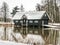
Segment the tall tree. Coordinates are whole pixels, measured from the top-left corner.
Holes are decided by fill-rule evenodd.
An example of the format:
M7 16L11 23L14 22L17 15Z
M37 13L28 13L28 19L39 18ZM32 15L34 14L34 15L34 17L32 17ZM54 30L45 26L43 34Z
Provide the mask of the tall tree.
M4 22L7 22L7 16L9 15L8 4L5 2L3 2L2 9L1 7L4 17ZM4 29L5 34L4 32L4 34L6 40L6 35L7 37L6 32L6 26Z
M48 15L49 15L52 22L52 23L55 22L55 23L59 22L59 11L58 7L56 3L57 0L48 0L47 3L47 5L44 5L43 10L47 11L45 10L47 10ZM53 33L50 34L52 34L50 39L50 43L55 43L54 45L56 44L57 34L57 32L52 30ZM48 9L45 9L46 8ZM52 39L53 39L53 40L52 41ZM54 42L53 41L54 39Z
M43 10L47 11L48 15L50 16L50 20L53 22L59 22L59 9L57 5L56 0L47 0L47 4L43 6Z
M19 9L17 5L16 7L14 7L11 14L12 14L13 17L16 13L16 11L17 13Z
M9 12L8 5L6 2L3 2L2 9L1 7L3 14L4 18L4 22L7 22L7 19L6 21L8 14L9 16Z

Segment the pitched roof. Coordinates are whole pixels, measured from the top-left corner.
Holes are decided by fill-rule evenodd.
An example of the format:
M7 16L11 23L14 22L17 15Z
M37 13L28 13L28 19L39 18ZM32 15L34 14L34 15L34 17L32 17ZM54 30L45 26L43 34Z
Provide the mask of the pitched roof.
M13 20L16 19L21 19L24 14L27 18L28 19L41 19L45 12L46 11L31 11L29 12L17 12L15 16L14 15Z

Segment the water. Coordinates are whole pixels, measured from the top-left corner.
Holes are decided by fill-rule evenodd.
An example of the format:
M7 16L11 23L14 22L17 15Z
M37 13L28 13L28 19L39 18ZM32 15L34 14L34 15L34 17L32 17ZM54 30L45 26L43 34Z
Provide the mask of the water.
M43 37L46 43L48 44L57 44L57 40L59 36L59 31L58 30L49 29L49 28L47 28L45 29L45 28L39 28L40 27L36 28L36 27L27 27L27 29L25 28L24 29L21 29L21 27L15 29L18 29L17 32L21 33L22 34L26 35L26 34L36 34L36 35L41 35ZM20 28L20 29L19 29Z
M6 27L6 39L9 40L13 39L11 38L11 34L13 31L13 27ZM1 26L0 27L0 39L4 40L5 36L4 38L5 34L4 29L5 27Z
M39 28L36 28L32 27L34 28L30 28L24 29L24 30L20 28L20 27L15 29L14 27L6 27L6 34L6 39L10 41L13 41L14 39L11 34L12 33L13 33L17 32L23 34L27 35L25 34L31 34L42 35L42 36L44 39L47 45L48 44L58 44L56 45L60 44L60 31L56 31L52 29ZM4 35L5 37L4 33L4 29L5 27L1 26L0 27L0 39L3 40L4 40ZM14 30L18 30L16 31L14 32Z

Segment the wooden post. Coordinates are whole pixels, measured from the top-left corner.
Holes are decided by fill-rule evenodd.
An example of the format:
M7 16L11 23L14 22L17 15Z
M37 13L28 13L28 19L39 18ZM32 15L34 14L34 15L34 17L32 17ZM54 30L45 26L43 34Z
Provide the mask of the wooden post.
M33 21L33 35L34 33L34 19Z
M28 25L28 34L29 32L29 24ZM29 19L28 22L29 23Z
M39 32L40 28L39 20L38 22L38 33L40 36Z
M22 27L21 25L22 32L24 35L23 26L23 21L21 21Z
M28 24L28 21L26 21L26 35L28 32L28 26L27 28Z
M40 25L40 19L39 22L39 29L38 34L41 35L41 31L40 33L41 30Z
M42 34L44 37L44 32L43 27L44 29L43 24L44 26L44 21L42 21Z

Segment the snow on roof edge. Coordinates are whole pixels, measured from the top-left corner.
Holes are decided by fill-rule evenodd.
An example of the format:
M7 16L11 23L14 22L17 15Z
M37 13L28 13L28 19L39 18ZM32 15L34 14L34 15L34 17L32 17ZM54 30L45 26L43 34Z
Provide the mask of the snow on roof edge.
M11 19L13 20L17 19L15 20L20 19L21 19L21 17L25 14L26 15L28 19L40 19L42 16L46 11L31 11L27 12L20 12L16 13L16 15ZM28 15L27 16L27 14L28 14Z

